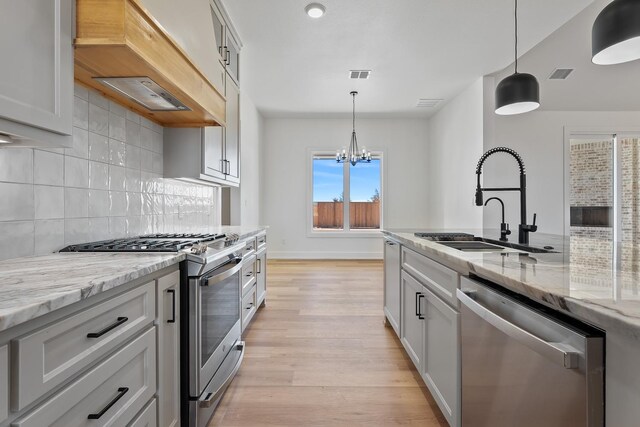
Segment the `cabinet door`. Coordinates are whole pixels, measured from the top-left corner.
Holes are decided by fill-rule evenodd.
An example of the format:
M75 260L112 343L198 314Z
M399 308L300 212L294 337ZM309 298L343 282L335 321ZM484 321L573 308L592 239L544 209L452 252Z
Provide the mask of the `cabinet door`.
M402 301L401 314L402 318L401 329L401 341L406 350L419 372L421 372L423 354L424 334L423 321L420 314L422 312L424 289L422 285L405 272L402 272L401 281L401 293Z
M238 87L228 77L226 80L226 95L227 99L226 108L226 116L227 118L225 132L225 158L227 162L226 180L235 183L240 183L240 95Z
M224 173L225 168L224 157L224 144L223 140L224 134L222 127L205 127L203 130L203 139L202 143L204 152L203 157L204 164L203 167L203 173L206 175L217 178L224 179L225 174Z
M240 51L239 44L235 40L229 31L227 29L227 35L226 39L227 45L226 47L227 53L226 59L227 71L233 80L239 85L239 71Z
M21 0L0 2L0 50L3 64L0 68L0 117L13 121L65 135L70 135L72 130L73 93L72 0Z
M258 253L256 264L257 288L256 292L257 292L256 300L258 305L264 304L266 299L266 291L267 283L266 285L267 265L267 254L266 249Z
M179 285L180 279L179 272L174 272L157 280L157 290L158 318L157 322L158 344L158 425L165 427L175 427L179 425L180 419L180 371L179 358L180 352L179 329L179 306L180 290Z
M459 426L459 350L458 335L459 313L446 304L433 293L425 289L425 304L424 308L425 326L425 346L422 371L422 376L437 403L451 426Z
M218 53L217 57L222 64L226 58L225 43L225 38L226 28L221 14L216 5L210 2L210 9L214 34L214 43L216 50Z
M392 240L385 239L384 252L384 312L389 322L399 336L400 329L400 245Z

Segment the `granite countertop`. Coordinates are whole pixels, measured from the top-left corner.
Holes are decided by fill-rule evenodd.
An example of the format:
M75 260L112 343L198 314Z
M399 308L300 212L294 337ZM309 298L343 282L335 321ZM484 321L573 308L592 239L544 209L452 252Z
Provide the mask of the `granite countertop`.
M181 253L72 253L66 252L40 256L26 257L0 261L0 332L53 311L130 282L177 263L185 259L186 255ZM237 233L241 239L258 234L267 228L262 226L224 226L202 231L210 233Z
M635 264L640 262L632 245L618 248L622 260L616 268L613 260L613 245L609 242L586 236L567 237L540 233L531 233L531 247L553 246L555 253L485 252L464 252L414 236L414 230L384 230L383 233L418 251L435 259L465 275L471 273L496 283L506 288L552 307L605 330L615 330L640 340L640 269ZM497 240L498 231L459 230L427 230L443 232L460 231ZM517 241L517 237L511 236L510 241Z

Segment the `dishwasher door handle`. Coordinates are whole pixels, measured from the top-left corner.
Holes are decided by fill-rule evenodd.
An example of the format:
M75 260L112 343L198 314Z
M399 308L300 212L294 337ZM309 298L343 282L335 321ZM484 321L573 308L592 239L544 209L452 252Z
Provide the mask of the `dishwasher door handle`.
M513 339L528 347L532 350L544 356L559 365L567 369L573 369L578 368L578 361L581 353L574 348L566 344L548 342L534 335L514 324L506 320L473 299L464 291L457 289L457 296L459 301L465 306L481 318Z

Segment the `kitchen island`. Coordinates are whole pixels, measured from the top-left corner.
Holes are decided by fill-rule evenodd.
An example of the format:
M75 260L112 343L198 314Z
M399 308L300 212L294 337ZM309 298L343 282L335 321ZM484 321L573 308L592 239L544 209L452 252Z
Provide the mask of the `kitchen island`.
M620 268L612 268L617 263L595 262L609 252L598 239L572 238L536 233L531 236L531 247L550 247L550 253L528 253L511 249L501 252L464 252L414 235L415 230L386 230L382 233L393 242L464 276L473 276L484 279L583 322L594 326L606 332L606 361L605 368L606 396L605 424L619 426L634 425L640 416L640 370L636 366L640 356L640 296L638 290L638 273ZM487 233L471 230L435 230L439 232L462 231L476 236L497 239L499 232L493 231ZM455 310L460 304L452 300L449 305Z

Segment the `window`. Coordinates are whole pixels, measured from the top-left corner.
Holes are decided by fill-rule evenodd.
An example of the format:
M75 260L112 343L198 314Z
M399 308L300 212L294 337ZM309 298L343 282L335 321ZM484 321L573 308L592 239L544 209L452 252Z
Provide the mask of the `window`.
M381 226L382 187L381 185L382 155L376 152L370 163L358 163L355 167L349 163L336 163L335 155L323 154L312 154L312 230L317 232L330 231L341 231L379 230Z

